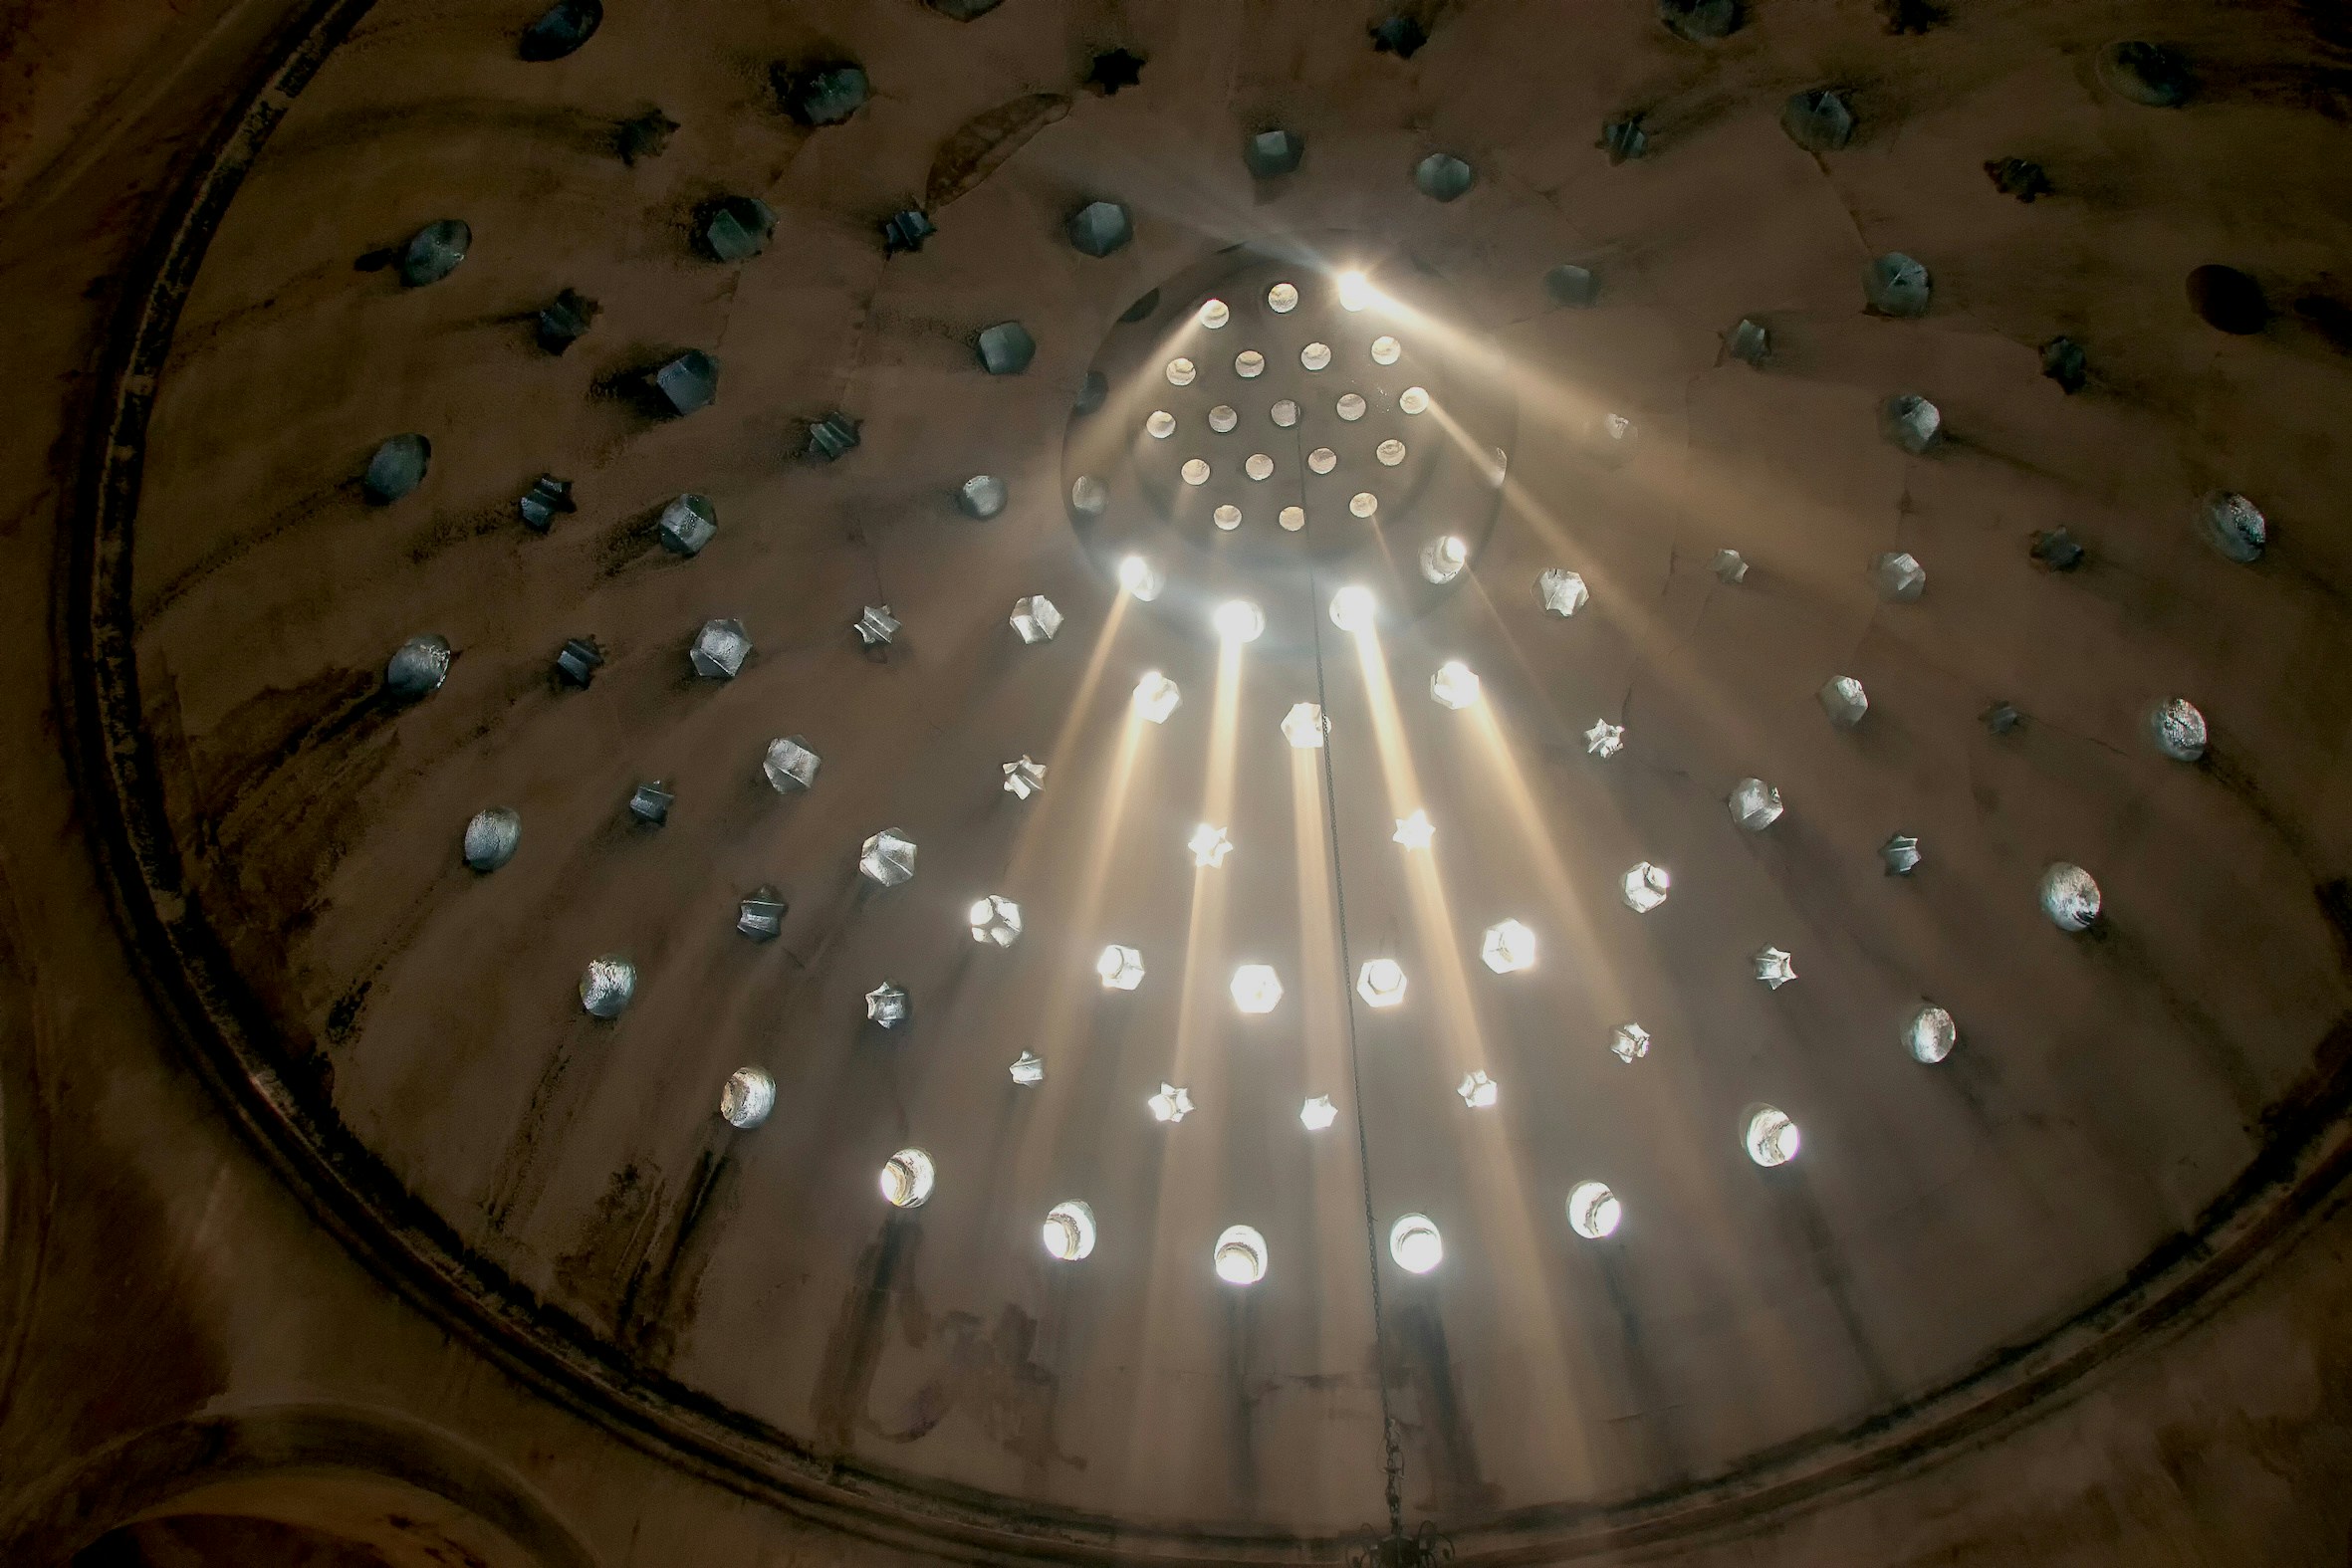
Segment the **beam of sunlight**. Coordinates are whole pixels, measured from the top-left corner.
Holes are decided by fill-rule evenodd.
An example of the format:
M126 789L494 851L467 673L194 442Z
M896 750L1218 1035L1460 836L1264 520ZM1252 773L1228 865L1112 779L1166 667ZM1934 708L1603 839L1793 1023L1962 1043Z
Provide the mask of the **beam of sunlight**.
M1631 1020L1635 1013L1619 975L1601 959L1593 908L1568 874L1531 788L1491 703L1471 710L1477 733L1476 753L1496 793L1502 795L1551 908L1562 921L1568 943L1546 942L1552 953L1570 946L1583 960L1575 975L1599 997L1608 1019ZM1688 1117L1655 1117L1651 1123L1669 1153L1657 1166L1676 1187L1675 1208L1704 1227L1709 1252L1732 1257L1745 1242L1716 1191L1701 1175L1711 1169L1711 1153L1701 1143L1711 1134ZM1757 1312L1740 1316L1735 1330L1751 1342L1750 1364L1781 1384L1784 1396L1793 1400L1802 1394L1782 1370L1803 1365L1796 1347L1785 1334L1773 1333L1770 1348L1756 1345L1755 1324L1776 1325L1778 1318L1761 1305ZM1639 1070L1676 1078L1685 1104L1703 1099L1696 1069L1685 1053L1646 1058ZM1605 906L1614 902L1607 889L1595 889L1590 897ZM1596 1039L1582 1046L1597 1054L1603 1047Z
M1083 877L1067 929L1085 934L1096 931L1117 837L1146 724L1130 711L1120 721L1120 735L1106 784L1097 800L1094 820L1080 852ZM1095 955L1079 941L1056 971L1047 1000L1038 1014L1037 1043L1031 1047L1051 1063L1074 1036L1081 1016L1090 1015L1095 993L1101 988L1093 967Z
M1083 871L1068 930L1095 931L1146 724L1124 703L1120 710L1118 737L1106 778L1090 792L1094 781L1052 772L1069 758L1076 734L1088 717L1129 600L1121 593L1108 614L1048 759L1048 786L1022 824L1009 860L1008 886L1024 886L1033 855L1055 840L1055 832L1090 795L1094 802L1093 820L1077 849ZM1035 1050L1050 1061L1074 1037L1081 1016L1090 1014L1097 984L1092 957L1080 944L1054 973L1046 1000L1039 1012Z
M1059 817L1058 804L1062 798L1077 799L1079 791L1056 792L1062 779L1051 772L1070 758L1077 733L1090 714L1099 683L1132 598L1122 591L1114 597L1050 751L1041 760L1049 767L1049 787L1039 802L1050 809L1028 812L1016 836L1006 879L1008 885L1022 885L1033 856L1052 840L1051 819ZM1110 800L1123 803L1127 767L1131 767L1135 726L1131 714L1127 719ZM1113 838L1104 834L1092 846L1106 856ZM1115 813L1108 825L1115 834Z
M1364 1235L1362 1175L1355 1138L1355 1085L1347 1053L1346 1009L1352 984L1339 941L1320 750L1290 749L1295 884L1299 922L1299 1072L1287 1112L1286 1133L1300 1138L1314 1155L1306 1169L1317 1276L1325 1284L1312 1317L1312 1367L1339 1367L1354 1363L1374 1336L1370 1299L1363 1285L1369 1263ZM1323 1131L1307 1133L1296 1116L1306 1097L1328 1094L1340 1118Z
M1452 1053L1448 1072L1466 1072L1487 1063L1450 911L1439 874L1435 848L1406 854L1407 880L1421 942L1440 979L1444 1038ZM1375 746L1387 790L1391 816L1402 818L1425 804L1376 633L1368 629L1353 633L1373 723Z
M1173 1068L1180 1073L1191 1070L1195 1060L1196 1020L1201 1008L1215 1008L1215 997L1224 991L1224 978L1208 971L1223 952L1225 893L1230 874L1226 869L1196 866L1175 1035ZM1244 644L1230 641L1221 644L1203 790L1201 822L1230 830Z
M1652 605L1661 598L1655 584L1636 584L1613 573L1573 542L1564 526L1542 505L1514 483L1506 496L1558 560L1576 560L1597 603L1606 603L1606 614L1624 629L1637 662L1629 684L1645 669L1694 709L1704 731L1729 743L1727 750L1739 755L1768 754L1767 732L1755 714L1723 697L1717 684L1706 677L1685 628L1670 627ZM1542 691L1525 654L1498 613L1494 624L1529 679L1529 690Z
M1293 748L1291 762L1294 835L1294 859L1300 926L1299 998L1303 1019L1303 1083L1310 1092L1329 1095L1344 1109L1353 1095L1344 1045L1344 998L1353 978L1346 975L1337 933L1318 750ZM1331 977L1338 977L1338 989L1331 988Z
M1470 1196L1491 1243L1496 1292L1492 1328L1498 1342L1509 1342L1534 1324L1557 1324L1561 1315L1540 1259L1557 1239L1530 1204L1519 1168L1508 1154L1508 1142L1481 1126L1466 1129L1460 1140ZM1408 886L1423 955L1437 1000L1440 1027L1451 1057L1444 1073L1448 1081L1488 1062L1458 936L1433 849L1405 853ZM1555 1343L1528 1342L1521 1370L1533 1389L1529 1409L1556 1451L1567 1456L1579 1488L1594 1474L1579 1400L1566 1357ZM1353 633L1392 815L1401 817L1425 804L1376 632L1368 628Z
M1568 949L1579 958L1590 961L1600 951L1591 910L1576 890L1527 779L1514 756L1491 703L1482 703L1470 711L1478 739L1477 752L1496 790L1508 806L1520 840L1555 913L1565 922ZM1597 992L1609 1015L1630 1018L1629 1003L1619 977L1605 964L1586 962L1575 971L1577 979Z
M1516 478L1505 477L1504 510L1522 517L1561 562L1573 561L1610 617L1626 628L1638 658L1666 686L1694 706L1711 734L1730 738L1736 751L1753 754L1764 746L1766 731L1745 708L1723 699L1701 669L1684 632L1670 627L1650 605L1659 597L1654 584L1633 582L1610 571L1593 553L1579 548L1564 525ZM1577 430L1611 410L1581 387L1543 375L1485 337L1385 296L1376 296L1375 305L1404 329L1471 360L1479 376L1509 379L1520 389L1524 433L1530 408L1564 429ZM1757 510L1759 475L1726 476L1717 470L1731 458L1716 453L1717 463L1641 464L1627 479L1686 517L1741 516ZM1472 462L1484 466L1492 456L1469 436L1442 401L1434 397L1426 414ZM1498 616L1497 624L1525 670L1528 660ZM1544 683L1530 678L1528 689L1542 692Z
M1196 1049L1196 1037L1222 1038L1223 1026L1201 1020L1204 1008L1212 1015L1225 988L1224 978L1213 971L1222 955L1228 869L1196 866L1184 958L1178 980L1178 1015L1166 1080L1192 1089L1196 1105L1210 1112L1187 1120L1178 1137L1173 1129L1151 1129L1164 1137L1152 1233L1157 1238L1187 1236L1185 1243L1154 1247L1153 1278L1146 1289L1133 1351L1138 1363L1136 1408L1128 1463L1164 1464L1168 1456L1151 1442L1151 1434L1185 1430L1162 1400L1183 1400L1181 1369L1160 1363L1162 1304L1186 1300L1187 1291L1162 1288L1157 1273L1162 1264L1180 1269L1208 1266L1209 1234L1192 1239L1185 1221L1199 1212L1201 1195L1223 1181L1229 1076L1223 1051ZM1226 827L1233 793L1244 645L1230 641L1221 644L1202 796L1204 820Z

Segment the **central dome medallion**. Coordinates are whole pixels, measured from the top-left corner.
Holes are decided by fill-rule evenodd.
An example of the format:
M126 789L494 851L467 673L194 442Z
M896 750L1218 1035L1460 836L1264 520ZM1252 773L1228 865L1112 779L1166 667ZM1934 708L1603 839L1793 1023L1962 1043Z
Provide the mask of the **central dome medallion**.
M1412 619L1436 603L1494 528L1519 416L1512 380L1444 284L1402 258L1383 262L1362 238L1341 235L1294 246L1234 248L1194 264L1136 300L1099 346L1065 437L1063 468L1070 515L1089 554L1109 577L1142 584L1159 611L1212 635L1216 607L1240 596L1261 604L1270 650L1305 648L1316 632L1318 592L1344 581L1370 587L1384 611Z

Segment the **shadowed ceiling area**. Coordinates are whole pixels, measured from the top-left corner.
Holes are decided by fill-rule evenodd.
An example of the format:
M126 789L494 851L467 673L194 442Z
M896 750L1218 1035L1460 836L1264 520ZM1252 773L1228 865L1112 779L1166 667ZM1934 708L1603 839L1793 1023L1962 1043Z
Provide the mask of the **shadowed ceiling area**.
M2341 426L2352 347L2352 40L2323 7L1550 0L672 4L333 6L211 147L123 341L66 620L101 817L131 930L230 1108L362 1256L548 1397L738 1490L963 1550L1294 1559L1429 1519L1471 1557L1658 1542L1865 1481L1991 1431L2220 1289L2332 1182L2346 1127L2352 702ZM226 1560L240 1526L198 1522L121 1536L86 1564Z

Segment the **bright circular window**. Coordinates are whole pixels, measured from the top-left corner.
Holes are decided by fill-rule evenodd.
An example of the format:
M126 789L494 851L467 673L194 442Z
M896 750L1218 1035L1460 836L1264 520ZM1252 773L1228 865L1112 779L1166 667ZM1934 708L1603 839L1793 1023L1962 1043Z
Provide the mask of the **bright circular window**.
M1438 1267L1443 1260L1444 1252L1442 1237L1436 1225L1426 1215L1412 1214L1399 1219L1392 1227L1389 1241L1391 1256L1399 1266L1414 1274L1426 1274Z
M1091 1209L1085 1202L1071 1200L1058 1204L1049 1211L1042 1229L1042 1238L1047 1251L1060 1261L1081 1261L1093 1250L1096 1239L1096 1225Z
M900 1208L920 1207L927 1200L933 1190L935 1175L932 1158L920 1148L903 1149L889 1158L880 1172L879 1185L883 1196L894 1206Z
M1752 1108L1745 1119L1743 1141L1749 1155L1760 1167L1773 1167L1785 1164L1797 1155L1801 1142L1799 1129L1786 1113L1772 1106L1761 1104Z
M1585 1238L1596 1239L1607 1237L1618 1228L1622 1218L1622 1205L1607 1186L1599 1181L1585 1181L1571 1189L1566 1200L1567 1217L1572 1230Z
M1256 1229L1243 1225L1237 1225L1227 1229L1218 1238L1213 1255L1214 1266L1220 1278L1231 1284L1247 1286L1264 1279L1268 1265L1268 1250L1265 1238Z

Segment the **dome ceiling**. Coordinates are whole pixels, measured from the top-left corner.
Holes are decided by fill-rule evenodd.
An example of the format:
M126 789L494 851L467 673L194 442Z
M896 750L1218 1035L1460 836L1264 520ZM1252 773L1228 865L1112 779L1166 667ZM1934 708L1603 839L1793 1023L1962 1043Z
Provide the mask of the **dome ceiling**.
M90 602L134 900L216 1065L345 1229L556 1391L695 1462L899 1525L1039 1549L1280 1553L1380 1525L1392 1420L1405 1508L1483 1547L1697 1519L1892 1463L2071 1375L2230 1261L2302 1169L2348 997L2328 883L2345 856L2346 638L2326 264L2349 201L2342 129L2301 110L2324 87L2261 64L2315 48L2283 6L2185 37L2170 10L1760 4L1714 39L1711 6L1437 4L1407 20L1331 4L614 6L578 51L516 47L537 9L379 0L267 91L186 230L135 375ZM2245 304L2203 265L2235 267L2284 314L2254 337L2207 326ZM2212 495L2250 496L2267 538L2253 554ZM2109 47L2163 22L2190 67Z

